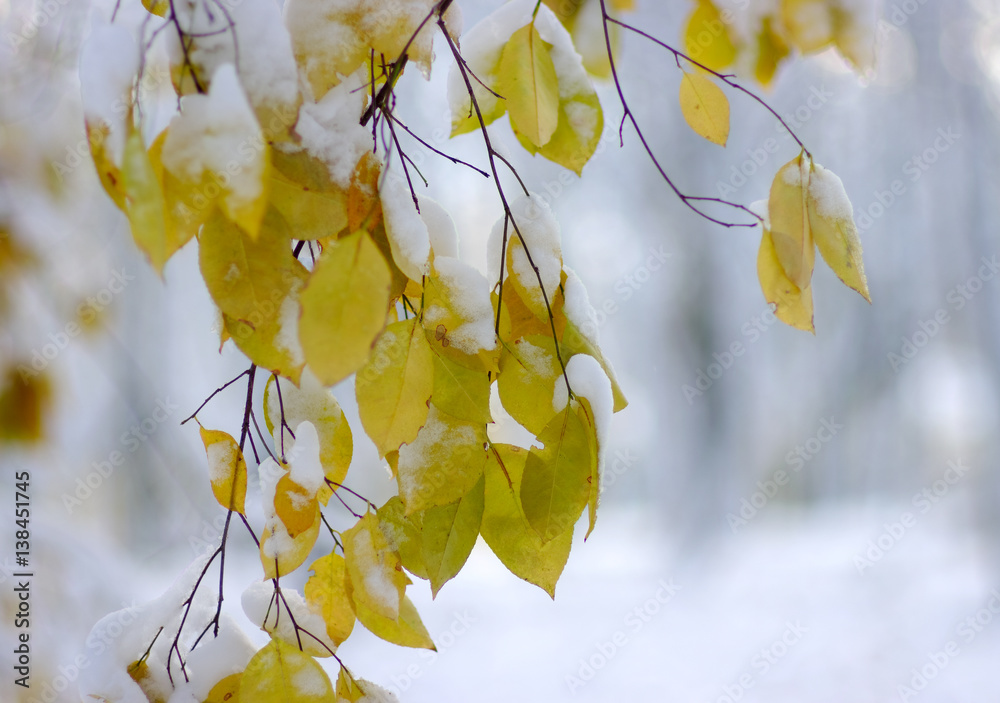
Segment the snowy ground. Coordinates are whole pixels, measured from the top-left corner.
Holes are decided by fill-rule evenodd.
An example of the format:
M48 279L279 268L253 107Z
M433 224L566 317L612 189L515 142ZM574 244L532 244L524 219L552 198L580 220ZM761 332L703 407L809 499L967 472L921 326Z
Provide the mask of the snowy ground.
M908 505L862 512L837 508L803 517L763 516L738 535L728 535L683 558L649 531L650 521L637 514L605 514L591 541L574 552L553 603L543 592L513 579L481 543L461 576L444 588L435 604L418 592L417 604L439 647L440 655L399 650L358 632L340 652L366 678L396 687L404 701L672 701L806 703L997 700L1000 692L995 663L1000 652L1000 625L992 622L1000 607L972 534L955 526L957 515L933 511L919 518L888 551L861 574L854 561L889 523L898 521Z

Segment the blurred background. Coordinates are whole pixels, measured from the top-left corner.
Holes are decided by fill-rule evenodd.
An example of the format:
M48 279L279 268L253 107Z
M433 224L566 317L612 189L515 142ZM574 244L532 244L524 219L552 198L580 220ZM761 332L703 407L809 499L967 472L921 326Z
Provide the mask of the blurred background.
M532 190L546 194L562 226L565 261L582 277L598 315L601 342L631 403L614 421L599 527L585 544L580 531L553 603L541 590L515 579L480 542L463 572L432 601L424 581L410 591L440 651L434 655L396 648L358 630L339 652L355 671L413 701L598 701L617 700L842 702L993 700L1000 697L1000 590L998 396L1000 384L1000 246L995 204L1000 190L1000 1L884 0L877 30L877 72L859 77L832 51L786 63L763 98L790 124L818 161L841 176L855 208L874 305L870 306L819 263L813 280L816 336L786 327L769 315L755 273L760 230L719 228L690 213L659 178L629 127L619 149L620 106L610 85L601 86L606 138L580 180L519 149L504 119L493 128ZM87 150L79 98L78 53L96 9L85 0L0 1L0 366L15 368L2 383L3 424L0 428L3 515L0 524L0 639L13 643L13 474L31 472L34 660L31 691L13 691L10 646L0 650L5 700L76 700L74 663L93 624L107 612L152 599L219 537L222 513L207 490L205 455L195 427L180 424L213 390L245 368L245 358L229 344L218 353L218 331L193 244L178 254L159 279L134 247L125 220L100 190ZM628 36L618 57L626 97L666 168L684 191L746 203L766 198L774 172L799 151L759 104L733 93L730 143L724 150L694 136L676 108L679 73L669 53ZM490 182L467 176L427 153L420 168L459 228L463 259L484 270L486 236L501 212ZM426 134L448 127L446 50L430 78L405 76L398 109L406 122ZM356 431L350 485L380 503L391 494L388 476L358 427L351 381L334 389ZM692 4L639 1L630 22L676 43ZM198 415L206 425L237 432L244 398L236 386ZM247 582L259 567L253 545L241 534L231 544L231 568ZM473 134L443 144L451 154L482 162L482 143ZM498 3L461 0L467 29ZM153 73L143 91L169 91L168 77ZM238 575L226 604L239 616ZM142 15L137 4L120 8L125 18ZM114 451L126 461L107 470Z

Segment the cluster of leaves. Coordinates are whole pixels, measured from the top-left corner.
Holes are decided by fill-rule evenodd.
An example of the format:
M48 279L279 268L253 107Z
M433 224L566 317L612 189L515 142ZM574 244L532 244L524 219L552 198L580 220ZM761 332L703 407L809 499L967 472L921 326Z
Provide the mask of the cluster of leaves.
M389 643L432 649L434 645L406 592L412 577L428 580L435 595L463 566L480 535L511 572L553 594L571 547L574 526L585 511L594 529L608 423L627 403L588 326L592 314L583 285L562 260L558 226L543 199L533 195L491 141L487 125L507 114L517 140L528 151L580 173L603 135L604 115L589 74L610 76L644 145L650 150L620 88L613 47L622 28L652 39L686 63L680 94L681 110L696 132L723 146L728 138L729 102L715 80L748 93L731 79L610 16L606 0L563 3L513 0L465 34L466 55L459 50L457 9L451 1L288 0L282 19L270 0L249 0L231 8L206 0L162 0L144 4L172 41L170 71L180 111L148 146L134 93L149 47L115 66L129 97L124 120L117 124L100 109L88 111L87 128L97 169L106 192L129 219L134 239L158 272L189 241L197 238L201 274L222 318L221 344L234 343L252 364L216 393L246 378L246 402L239 440L220 430L202 428L212 492L228 514L221 544L201 565L178 622L159 647L128 654L127 676L150 701L166 700L177 686L175 661L186 683L206 633L220 637L226 544L234 515L258 545L263 578L243 592L244 612L273 639L196 696L203 700L376 700L379 688L354 678L343 664L335 685L313 658L333 656L358 622ZM867 297L857 235L840 181L813 162L804 152L777 174L771 195L758 268L766 296L787 323L812 330L810 282L815 245L841 277ZM455 227L441 207L416 193L401 135L493 180L503 209L489 244L488 278L458 259ZM409 62L429 73L433 38L438 31L454 57L449 86L454 136L478 131L486 148L489 173L431 147L396 117L395 85ZM399 494L379 507L345 486L355 433L329 388L352 376L362 429L391 469ZM185 632L198 590L216 558L221 572L217 608L196 639ZM528 449L495 441L492 397L533 439ZM264 523L254 529L246 508L248 440L256 461ZM311 563L303 594L281 583L304 566L323 536L333 545ZM596 28L604 46L603 59L586 61L573 42L592 44ZM666 181L690 208L712 200L750 213L743 205L683 195L648 151ZM509 168L524 194L507 196L497 165ZM269 372L261 410L255 407L254 382L259 369ZM98 687L91 696L114 702L117 695ZM112 26L97 38L121 40ZM403 178L387 168L395 155ZM262 409L268 438L256 422Z
M859 71L871 70L874 62L873 20L858 12L858 4L849 0L781 0L764 3L735 3L724 0L694 0L695 5L686 23L684 34L685 53L718 72L738 64L765 86L770 84L782 63L796 50L804 54L818 52L832 46ZM745 15L740 23L736 21L739 14Z

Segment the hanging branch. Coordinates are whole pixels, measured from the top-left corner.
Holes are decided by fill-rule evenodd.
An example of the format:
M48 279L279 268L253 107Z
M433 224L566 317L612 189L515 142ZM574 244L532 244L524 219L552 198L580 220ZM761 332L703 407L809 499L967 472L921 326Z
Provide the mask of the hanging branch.
M612 76L623 110L622 120L619 129L620 143L624 144L622 133L626 119L631 122L647 154L662 178L677 196L687 207L706 220L727 228L741 227L746 228L756 227L763 219L745 206L720 198L700 196L690 196L683 193L669 176L652 150L625 97L620 81L611 43L609 24L614 23L634 29L615 20L607 13L606 0L600 0L605 41ZM715 218L697 206L698 202L712 202L745 212L755 218L754 223L733 223Z

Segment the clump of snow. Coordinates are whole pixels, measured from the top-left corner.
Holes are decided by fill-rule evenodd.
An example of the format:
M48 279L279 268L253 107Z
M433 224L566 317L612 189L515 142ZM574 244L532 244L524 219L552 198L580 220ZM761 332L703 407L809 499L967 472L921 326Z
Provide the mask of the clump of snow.
M245 589L241 597L242 607L248 619L264 631L298 648L301 639L303 651L314 656L328 656L337 649L336 644L329 638L322 614L312 609L299 592L284 585L281 589L282 598L276 598L273 586L270 581L256 581ZM307 631L311 636L301 633L297 636L293 618L299 629Z
M842 181L836 174L818 164L813 164L814 169L809 180L809 194L813 200L819 215L836 220L848 220L853 221L853 207L848 197Z
M537 277L512 223L507 223L507 236L511 270L509 274L516 276L530 298L527 302L533 302L539 306L544 305L544 298L538 284L539 275L550 301L560 283L562 267L560 228L546 200L540 195L533 193L528 196L522 196L511 203L511 212L534 264L538 269ZM500 274L500 259L505 220L501 217L494 226L488 241L487 268L490 281L498 281Z
M568 267L565 267L566 281L563 288L564 292L564 312L567 318L593 346L599 346L598 322L596 312L589 301L589 296L585 286L574 271Z
M447 331L448 339L452 346L468 354L475 354L484 350L496 349L494 314L488 283L480 272L456 258L442 256L435 259L434 272L446 290L446 297L451 310L459 319L460 323ZM433 326L446 319L446 311L438 306L429 306L425 313L425 321Z
M401 598L400 590L388 571L374 542L372 533L365 524L361 529L344 534L344 549L351 554L362 573L363 587L366 596L377 604L376 610L391 619L398 617Z
M303 349L299 340L298 326L300 314L299 298L297 294L302 285L301 281L296 281L288 295L282 302L279 311L279 327L274 339L274 344L276 348L287 353L294 367L301 367L305 362Z
M800 186L804 180L808 182L809 175L808 171L810 163L807 157L803 154L799 159L792 163L786 164L782 172L782 179L785 184L792 187Z
M187 701L204 701L214 685L226 677L243 671L257 649L233 618L226 613L221 613L218 637L205 637L199 645L185 658L186 670L190 680L185 683L181 681L168 703L187 703Z
M225 4L225 13L211 3L198 0L175 0L172 6L176 12L179 24L185 32L196 35L187 49L187 56L202 80L214 75L218 68L225 63L237 64L237 71L248 98L267 127L271 129L270 118L276 118L275 131L282 131L294 124L294 107L298 99L298 75L289 35L283 24L280 10L275 0L242 0ZM185 61L185 53L175 31L166 32L171 65L180 67ZM235 27L235 37L230 26L230 19Z
M428 271L428 265L431 248L428 226L418 213L405 179L391 175L385 179L380 191L380 196L386 231L394 261L401 271L410 279L419 282Z
M97 25L81 49L80 62L81 95L85 120L92 126L103 124L111 129L110 139L106 142L110 156L115 163L120 163L125 141L124 122L123 118L128 115L127 107L131 104L131 95L133 83L139 69L140 59L138 48L131 32L122 25Z
M214 484L224 482L232 476L232 467L236 464L238 447L229 441L220 441L209 445L206 450L208 462L208 469L210 481Z
M328 169L333 182L343 189L349 188L351 179L358 162L365 153L371 149L371 133L359 124L365 106L366 92L361 89L367 78L362 70L347 78L339 85L325 94L319 102L306 101L302 104L295 129L301 140L302 146L313 156L324 162Z
M356 682L359 689L365 694L359 699L358 703L399 703L399 698L393 693L375 684L363 679L357 679Z
M240 84L232 64L223 64L215 72L208 95L189 95L182 99L181 113L172 118L164 144L162 160L165 168L180 179L196 183L209 174L215 174L224 185L224 203L234 212L258 199L263 191L263 179L266 161L263 137L253 111Z
M286 456L291 466L290 477L297 484L313 495L324 485L325 473L320 461L320 443L317 431L312 422L303 421L295 428L295 446Z
M770 230L769 205L769 199L762 199L752 202L747 208L753 213L761 217L763 221L763 229Z
M427 228L431 250L436 257L447 257L458 258L459 252L458 234L453 220L450 215L440 204L430 198L422 197L419 199L421 216Z

